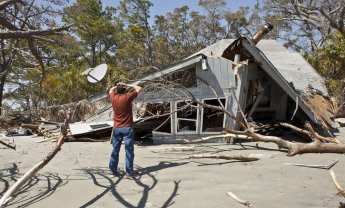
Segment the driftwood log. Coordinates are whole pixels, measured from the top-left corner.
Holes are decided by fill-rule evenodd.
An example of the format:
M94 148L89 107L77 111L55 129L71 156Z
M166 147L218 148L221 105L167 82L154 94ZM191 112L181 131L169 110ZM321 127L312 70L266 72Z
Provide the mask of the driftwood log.
M233 193L232 192L228 192L227 195L230 196L239 203L240 203L250 208L254 208L254 207L251 202L240 198Z
M48 121L46 120L42 120L40 122L42 123L38 124L21 124L21 127L28 129L32 132L37 134L39 136L43 136L47 138L56 138L56 140L59 136L59 129L62 124L62 123ZM47 124L48 126L48 127L46 126Z
M247 157L239 155L237 156L216 155L212 154L206 154L204 155L193 155L188 158L189 159L200 159L205 158L218 159L233 160L237 160L241 161L246 162L256 161L260 159L253 157Z
M16 145L15 144L4 141L1 137L0 139L0 144L4 145L5 146L14 150L16 150Z
M15 183L15 184L10 187L2 197L0 200L0 207L4 206L7 202L11 200L12 198L11 196L15 193L32 177L41 169L58 153L61 148L61 147L65 141L66 136L67 132L67 125L68 127L67 120L61 127L61 132L55 147L54 148L49 154L27 172L18 180Z
M334 172L331 168L330 170L330 173L332 177L333 181L335 185L339 191L340 194L344 197L345 197L345 190L340 184L337 180Z
M299 143L287 141L280 137L274 136L268 136L259 134L250 129L247 129L243 131L239 131L230 129L225 129L223 134L205 137L191 141L184 140L184 142L189 143L195 143L204 141L215 138L230 137L234 138L247 139L251 139L255 141L268 143L268 142L277 144L279 149L288 149L288 156L294 156L298 154L309 153L345 153L345 144L340 143L338 140L327 138L327 139L317 136L316 132L310 127L313 132L305 130L302 130L308 135L314 135L313 142L307 143ZM325 141L331 142L333 143L325 143ZM296 130L300 128L295 127Z
M183 139L179 139L186 143L197 143L209 140L216 138L226 138L243 139L252 139L251 137L244 135L234 134L230 133L226 133L226 131L224 131L224 134L216 135L209 136L200 138L198 139L191 140Z
M39 128L39 125L33 124L21 124L21 127L35 131Z
M258 134L249 129L248 129L244 131L238 131L229 129L225 130L230 133L244 135L251 137L256 141L263 142L269 142L277 144L279 149L281 148L289 150L287 156L294 156L298 154L309 153L345 153L345 144L331 143L324 143L320 141L320 140L316 138L313 142L307 143L296 143L285 140L279 137L273 136L266 136Z

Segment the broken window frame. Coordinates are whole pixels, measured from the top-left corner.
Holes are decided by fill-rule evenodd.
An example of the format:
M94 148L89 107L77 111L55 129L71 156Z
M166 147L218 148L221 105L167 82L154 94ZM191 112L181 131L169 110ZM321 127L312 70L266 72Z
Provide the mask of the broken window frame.
M204 107L201 108L201 112L200 129L200 133L203 134L213 134L222 132L222 130L218 131L203 131L204 121ZM224 105L225 109L228 104L228 98L226 97L219 97L218 99L220 100L225 100ZM223 123L221 127L219 128L224 128L226 123L226 119L227 115L223 112ZM207 99L202 99L201 102L204 103L205 103L205 100L218 100L216 99L218 98L205 98Z
M175 130L174 134L178 135L191 134L197 134L198 132L199 125L200 115L199 107L198 104L195 108L196 112L196 118L194 119L179 117L178 116L178 112L175 112L174 115L175 120L174 125L175 125L174 132ZM195 132L194 130L188 131L179 131L178 129L179 125L179 121L188 121L195 122ZM184 101L176 101L174 104L175 109L178 109L178 103L187 102L193 102L190 100L186 100Z

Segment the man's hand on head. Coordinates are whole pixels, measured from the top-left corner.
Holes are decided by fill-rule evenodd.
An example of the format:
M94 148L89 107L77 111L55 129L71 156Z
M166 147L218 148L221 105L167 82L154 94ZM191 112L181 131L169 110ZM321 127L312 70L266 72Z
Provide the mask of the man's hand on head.
M123 82L120 82L116 85L122 85L126 87L127 85L127 84Z

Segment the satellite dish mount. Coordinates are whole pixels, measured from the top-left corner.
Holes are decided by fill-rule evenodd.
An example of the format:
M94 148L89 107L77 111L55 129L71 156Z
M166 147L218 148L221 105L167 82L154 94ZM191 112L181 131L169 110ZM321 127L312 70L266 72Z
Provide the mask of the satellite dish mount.
M97 83L101 81L105 76L107 71L107 64L100 64L94 68L90 68L81 73L83 74L81 75L85 75L90 83Z

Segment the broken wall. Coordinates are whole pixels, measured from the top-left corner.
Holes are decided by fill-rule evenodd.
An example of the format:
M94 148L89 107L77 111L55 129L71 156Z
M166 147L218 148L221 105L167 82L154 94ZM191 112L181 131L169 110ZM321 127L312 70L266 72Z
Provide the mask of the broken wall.
M71 116L69 121L70 123L87 120L90 117L100 110L108 106L109 106L109 102L108 98L103 98L103 99L93 102L89 102L88 100L84 100L77 102L66 104L64 105L50 106L46 108L40 110L39 115L45 119L50 121L59 122L64 122L64 121L67 117L69 114Z
M254 111L253 116L254 120L286 120L287 104L287 95L281 87L264 71L256 64L252 63L250 67L248 78L247 91L247 106L250 105L259 90L263 90L262 91ZM251 92L255 90L257 92ZM250 83L255 83L255 85L253 84Z

